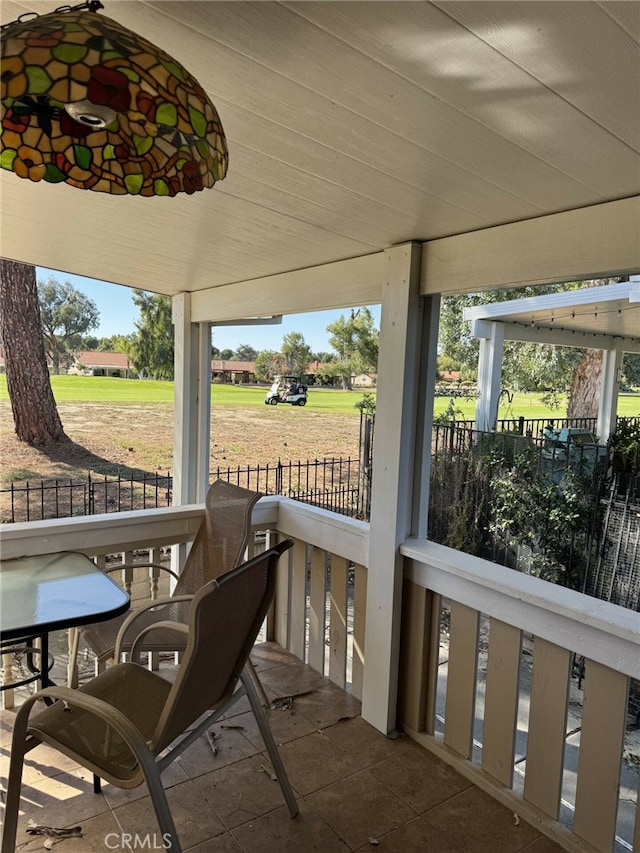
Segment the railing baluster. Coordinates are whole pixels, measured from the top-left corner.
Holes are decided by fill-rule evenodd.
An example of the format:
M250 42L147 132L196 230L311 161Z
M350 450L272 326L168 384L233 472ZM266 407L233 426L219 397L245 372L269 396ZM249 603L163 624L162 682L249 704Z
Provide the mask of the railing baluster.
M534 643L534 655L527 746L527 754L524 789L524 798L554 820L558 818L561 793L571 652L536 636Z
M629 679L624 675L594 661L587 660L585 669L584 698L577 777L574 828L574 832L598 850L610 850L614 849L621 758L626 725L626 708Z
M344 688L346 681L347 622L347 560L332 554L331 559L330 588L330 613L329 617L330 637L329 679L340 687Z
M325 598L326 576L326 554L324 550L312 547L310 555L310 576L309 615L308 662L311 667L321 674L325 673L325 627L326 613Z

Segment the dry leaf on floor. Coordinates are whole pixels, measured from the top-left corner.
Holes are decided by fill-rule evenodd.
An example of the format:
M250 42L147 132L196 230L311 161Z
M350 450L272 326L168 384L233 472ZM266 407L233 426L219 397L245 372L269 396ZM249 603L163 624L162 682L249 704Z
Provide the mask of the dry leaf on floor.
M26 834L37 835L43 835L55 838L59 838L82 837L82 830L81 826L63 828L59 828L36 824L35 822L31 820L26 830Z
M268 765L261 764L261 770L273 781L277 781L277 776L271 767L267 766Z
M212 751L213 755L216 756L219 751L219 747L215 743L215 739L219 736L209 731L207 733L207 739Z

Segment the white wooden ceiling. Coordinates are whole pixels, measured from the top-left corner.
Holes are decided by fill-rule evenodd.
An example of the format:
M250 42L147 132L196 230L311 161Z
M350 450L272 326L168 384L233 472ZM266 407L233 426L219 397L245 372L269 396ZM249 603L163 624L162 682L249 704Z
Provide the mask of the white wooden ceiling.
M200 290L373 253L402 242L431 240L640 194L640 3L636 2L298 2L175 2L171 0L106 0L104 13L148 38L178 58L204 86L219 110L230 144L230 175L213 189L188 197L149 199L115 197L54 185L34 184L3 171L0 181L2 196L1 250L4 257L168 294ZM3 24L28 10L52 11L60 2L3 1L1 11Z

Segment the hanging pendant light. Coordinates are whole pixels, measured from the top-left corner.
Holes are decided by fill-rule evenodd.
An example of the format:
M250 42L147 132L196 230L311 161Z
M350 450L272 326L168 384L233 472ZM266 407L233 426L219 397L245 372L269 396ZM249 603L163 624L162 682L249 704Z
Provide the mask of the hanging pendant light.
M108 193L147 196L174 196L179 192L192 193L214 185L226 176L228 159L226 140L217 111L198 82L171 56L113 20L97 14L103 3L93 0L74 7L63 7L50 14L32 17L28 14L2 28L0 167L24 178Z

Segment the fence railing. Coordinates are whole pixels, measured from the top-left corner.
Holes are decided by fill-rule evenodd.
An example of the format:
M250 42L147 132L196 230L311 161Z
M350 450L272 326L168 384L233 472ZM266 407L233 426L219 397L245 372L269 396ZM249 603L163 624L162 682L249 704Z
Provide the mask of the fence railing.
M171 473L161 474L146 474L111 477L91 474L78 478L15 482L0 490L0 520L4 523L31 521L171 506L173 482ZM212 480L221 479L267 494L280 495L354 518L365 518L368 514L370 477L362 476L359 460L350 458L327 458L319 460L279 462L262 466L219 467L209 473Z
M593 417L571 418L561 417L527 418L521 416L517 418L501 418L496 421L496 432L516 433L533 438L542 438L546 429L580 428L589 430L594 436L597 424L597 418ZM435 434L439 431L443 434L452 427L463 430L476 430L474 420L457 419L448 424L437 424L434 428ZM618 416L617 421L624 421L631 425L640 425L640 417L628 417Z
M561 841L566 850L604 853L638 850L637 820L638 776L627 726L629 686L640 677L637 614L601 601L588 600L581 594L517 572L506 572L492 564L424 540L408 540L400 547L406 561L403 607L400 689L400 719L405 732L508 807ZM572 664L582 661L577 679Z
M281 495L358 519L369 519L373 458L374 416L363 413L360 426L360 458L327 458L316 460L278 462L261 466L219 467L210 472L211 479L224 479L268 494ZM88 473L87 477L14 482L0 490L0 523L28 521L170 506L172 502L172 478L169 472L165 474L140 472L126 476L108 477ZM558 429L568 425L593 430L596 419L537 418L500 419L495 440L508 440L503 437L515 434L541 441L546 427ZM458 453L469 448L475 441L475 421L463 420L433 426L432 453L436 455L445 450Z
M85 477L12 482L6 488L0 489L0 521L4 523L80 516L131 510L157 508L171 505L172 479L170 473L158 474L141 473L137 475L111 477L96 475L90 472Z

